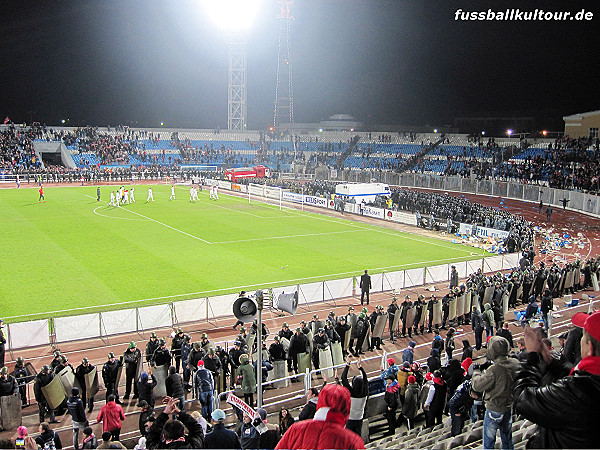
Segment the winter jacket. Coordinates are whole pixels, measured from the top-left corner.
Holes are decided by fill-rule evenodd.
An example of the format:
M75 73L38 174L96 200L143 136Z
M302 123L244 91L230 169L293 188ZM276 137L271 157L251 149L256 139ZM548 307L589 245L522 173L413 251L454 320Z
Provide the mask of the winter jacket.
M494 318L494 314L489 303L486 303L484 307L483 317L485 326L487 328L491 328L493 327L495 323Z
M96 449L98 446L98 441L95 435L93 433L88 437L84 437L83 441L82 442L82 449Z
M199 368L196 372L194 378L194 384L195 388L196 398L199 398L199 394L203 392L212 392L214 389L214 380L212 374L209 370L203 368Z
M396 410L400 404L399 395L398 383L395 379L389 386L386 386L386 390L384 394L384 401L386 402L386 406L392 410Z
M466 380L457 388L454 394L450 399L448 403L450 415L461 414L464 416L468 416L472 405L474 401L470 394L471 386L471 380Z
M51 442L53 439L54 443L54 448L58 449L62 449L62 444L59 435L55 431L51 430L47 430L42 433L36 437L35 441L40 447L40 448L44 449L46 444ZM53 447L50 444L49 447Z
M315 413L316 413L317 408L316 406L318 401L318 397L312 397L305 405L302 409L298 417L298 421L306 420L311 419L313 418Z
M471 313L471 322L472 330L474 331L479 330L483 330L484 328L484 322L483 317L480 311L476 310Z
M184 397L185 393L184 392L183 381L181 376L177 373L173 373L168 376L165 380L166 393L170 397L175 398L179 398Z
M205 436L205 443L204 441L205 448L212 449L240 449L241 445L238 437L236 433L230 430L226 429L223 423L217 423L213 425L213 430Z
M461 362L465 360L467 358L471 358L472 360L473 354L473 347L471 346L469 341L465 339L465 340L462 341L463 347L462 351Z
M252 423L241 422L238 433L239 435L239 441L242 449L256 449L260 448L259 445L260 435Z
M142 372L140 379L138 382L138 393L140 401L144 400L152 407L154 407L155 400L154 395L154 387L156 387L157 383L156 377L152 373L151 378L146 372ZM147 381L150 380L150 382Z
M406 389L404 402L402 406L402 414L407 418L411 420L417 415L419 398L420 394L419 386L415 383L409 383Z
M438 335L436 335L433 340L432 343L432 349L438 349L440 356L444 350L444 340Z
M72 418L72 421L76 422L83 423L87 422L87 418L85 412L85 408L81 399L77 396L69 396L67 403L67 407L68 411Z
M431 356L428 357L427 361L428 371L430 372L434 372L435 370L439 370L441 367L441 360L439 355L439 351L436 347L431 350Z
M253 365L249 364L248 358L243 358L242 364L238 367L237 372L237 376L241 375L242 377L241 387L244 394L253 394L256 392L257 382Z
M402 357L402 363L407 362L412 365L414 357L414 349L411 347L407 347L407 348L403 350Z
M600 433L594 431L600 422L600 368L600 356L594 356L583 359L570 375L546 386L541 386L541 374L535 367L527 363L523 364L516 377L515 394L515 412L538 425L528 444L528 448L600 448Z
M510 411L513 399L514 380L520 364L516 359L507 357L510 351L508 340L498 336L492 336L488 342L487 357L494 362L483 374L473 373L472 386L475 391L484 393L484 402L486 409L496 412L502 413Z
M368 387L368 378L364 368L360 367L361 376L355 376L352 381L352 386L348 381L347 375L350 366L346 365L342 374L341 381L342 379L342 385L350 392L351 398L351 406L349 416L351 420L362 420L364 415L364 410L369 392Z
M393 364L386 369L381 371L381 377L385 382L385 380L389 375L393 375L396 379L399 369L399 367L395 364Z
M147 449L159 449L180 448L197 449L204 448L204 433L201 425L191 416L184 412L180 412L178 418L183 424L188 431L184 441L174 441L166 444L162 436L162 431L165 424L170 417L164 413L159 414L155 421L148 431L146 438Z
M457 388L464 380L464 370L458 360L452 359L442 370L442 375L447 385L448 393L448 397L451 398Z
M345 424L348 419L350 411L350 394L348 389L336 384L328 384L321 391L317 405L318 409L314 419L298 422L291 426L279 442L275 449L364 449L364 443L359 435L345 428Z
M97 422L102 422L103 426L103 432L112 431L117 429L121 429L122 425L121 422L125 420L124 412L121 406L115 403L115 401L109 401L103 406L101 408L97 417Z

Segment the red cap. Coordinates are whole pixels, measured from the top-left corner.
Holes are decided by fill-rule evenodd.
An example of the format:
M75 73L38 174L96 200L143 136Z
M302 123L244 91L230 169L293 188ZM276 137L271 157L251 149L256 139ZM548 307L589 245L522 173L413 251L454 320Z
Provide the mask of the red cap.
M573 324L584 329L589 335L598 341L600 341L600 311L594 313L591 315L581 312L577 313L573 316L571 320Z
M204 366L204 362L203 360L199 360L197 365L199 366L197 367Z
M431 380L433 379L433 374L431 372L427 372L425 376L426 380L430 381Z
M409 377L408 375L408 383L415 383L416 381L416 377L414 375L410 375Z
M388 357L387 362L390 365L394 365L395 363L395 362L394 358L389 358Z

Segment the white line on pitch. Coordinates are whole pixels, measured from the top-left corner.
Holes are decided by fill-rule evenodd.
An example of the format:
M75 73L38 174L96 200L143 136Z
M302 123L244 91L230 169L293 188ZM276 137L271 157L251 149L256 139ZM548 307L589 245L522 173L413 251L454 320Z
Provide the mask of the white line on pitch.
M278 239L294 238L303 237L318 236L338 234L347 233L362 232L368 230L347 230L345 231L339 231L318 233L300 234L295 235L279 236L273 236L257 238L246 239L215 242L212 242L212 244L224 244L245 242L265 240Z
M192 238L203 242L207 244L211 244L212 243L203 239L173 227L157 220L136 212L129 209L123 208L119 206L122 210L127 211L133 214L135 214L143 218L161 225L172 230L183 234L188 236ZM83 194L89 197L90 197L89 195L85 194Z

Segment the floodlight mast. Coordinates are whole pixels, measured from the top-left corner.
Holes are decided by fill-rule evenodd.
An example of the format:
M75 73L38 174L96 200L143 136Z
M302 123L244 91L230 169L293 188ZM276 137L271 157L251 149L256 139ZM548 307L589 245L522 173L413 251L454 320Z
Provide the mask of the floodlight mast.
M293 85L292 68L291 45L291 34L290 29L293 18L290 13L290 9L294 2L293 0L278 0L277 2L280 8L280 12L278 16L279 22L278 51L277 70L273 126L276 130L281 123L294 123L293 102Z
M236 33L227 33L225 37L228 48L229 59L228 82L228 130L245 130L247 122L247 97L246 74L246 49L247 37L246 33L240 32Z

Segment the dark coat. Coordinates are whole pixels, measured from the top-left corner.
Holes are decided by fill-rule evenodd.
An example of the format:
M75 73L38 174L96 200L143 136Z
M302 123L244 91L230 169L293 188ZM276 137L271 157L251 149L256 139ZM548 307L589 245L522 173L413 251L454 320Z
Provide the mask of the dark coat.
M212 431L205 436L205 447L211 449L240 449L241 445L237 434L233 431L226 429L223 423L216 423L213 427Z
M184 412L179 413L178 420L182 422L189 432L185 437L185 441L175 441L168 444L165 443L162 436L162 431L165 424L170 417L164 413L159 414L155 421L148 431L147 436L147 449L154 449L180 448L199 449L204 448L204 435L202 427L194 418Z

